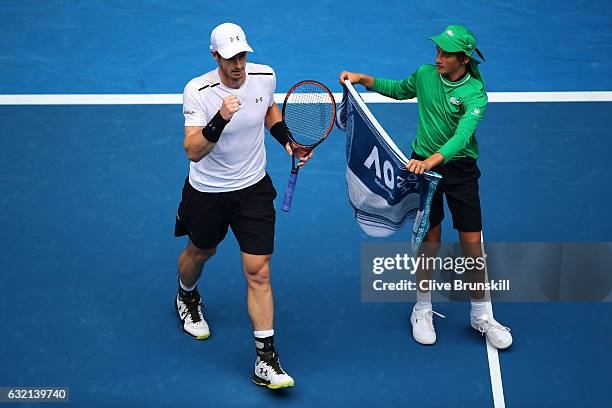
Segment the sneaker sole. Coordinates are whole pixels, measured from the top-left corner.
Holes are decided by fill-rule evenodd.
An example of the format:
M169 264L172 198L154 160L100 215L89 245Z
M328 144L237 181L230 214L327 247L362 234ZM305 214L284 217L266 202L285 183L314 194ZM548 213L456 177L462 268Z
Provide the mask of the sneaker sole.
M492 344L492 346L498 349L499 350L504 350L509 348L512 344L511 342L510 344L503 346L499 346L499 347Z
M211 335L210 330L208 334L204 335L196 336L192 334L185 330L183 325L183 321L180 317L177 303L176 302L176 297L174 300L174 307L176 312L179 317L179 321L182 331L189 336L194 339L199 340L204 340L208 339Z
M265 380L252 378L253 383L257 385L262 387L266 387L270 389L278 389L291 387L295 386L293 381L289 381L279 384L271 384Z
M414 336L414 333L413 335L413 339L419 344L429 346L429 345L433 345L436 343L437 339L432 340L434 341L420 339Z

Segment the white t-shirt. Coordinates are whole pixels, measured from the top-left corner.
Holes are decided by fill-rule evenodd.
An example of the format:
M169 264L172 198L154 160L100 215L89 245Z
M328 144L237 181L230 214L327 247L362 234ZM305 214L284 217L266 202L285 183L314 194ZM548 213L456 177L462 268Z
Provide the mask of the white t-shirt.
M216 69L193 79L185 86L183 97L183 111L185 119L185 126L205 126L220 109L224 96L236 95L241 104L240 110L234 114L231 120L225 127L219 140L210 153L198 162L190 162L189 181L194 188L202 192L222 192L239 190L255 184L265 176L266 156L264 141L264 121L267 110L274 102L274 94L276 79L273 69L265 65L246 63L246 80L240 88L234 89L224 86Z

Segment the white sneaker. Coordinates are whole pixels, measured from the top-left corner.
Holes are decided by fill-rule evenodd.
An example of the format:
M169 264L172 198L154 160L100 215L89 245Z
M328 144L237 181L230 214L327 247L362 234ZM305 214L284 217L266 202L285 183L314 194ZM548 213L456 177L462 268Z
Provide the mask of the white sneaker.
M510 332L510 328L503 326L487 314L477 317L471 316L471 326L476 330L485 335L487 340L490 344L498 349L506 349L512 344L513 340Z
M175 306L182 325L183 331L192 337L199 340L207 339L210 335L209 327L203 315L202 310L201 298L196 288L193 292L187 292L180 289L175 301Z
M435 343L437 338L433 323L433 313L443 318L446 317L430 309L415 310L414 307L411 316L410 321L412 325L412 333L414 338L419 344L430 345Z
M273 350L274 351L261 353L257 357L255 365L255 368L252 379L255 384L267 387L271 389L276 389L294 386L294 381L292 377L285 373L280 364L277 351Z

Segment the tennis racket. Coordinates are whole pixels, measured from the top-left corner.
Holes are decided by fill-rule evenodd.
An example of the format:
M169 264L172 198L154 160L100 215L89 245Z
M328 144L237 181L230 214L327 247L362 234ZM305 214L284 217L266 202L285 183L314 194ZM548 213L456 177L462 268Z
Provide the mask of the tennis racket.
M282 109L282 117L290 131L290 140L295 144L305 149L307 154L324 141L333 128L336 112L336 106L333 95L327 87L319 82L310 80L305 80L294 85L288 92L285 98ZM299 168L296 164L295 148L292 157L292 167L285 196L283 201L282 210L286 212L290 211Z

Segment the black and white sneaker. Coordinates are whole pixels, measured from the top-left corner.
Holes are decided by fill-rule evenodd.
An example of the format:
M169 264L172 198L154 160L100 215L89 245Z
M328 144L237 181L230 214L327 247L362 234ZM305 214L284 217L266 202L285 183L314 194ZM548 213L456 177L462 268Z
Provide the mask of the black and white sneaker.
M285 373L280 364L278 354L276 350L265 352L258 352L258 354L255 365L255 370L252 379L255 384L272 389L276 389L294 386L294 381L292 377Z
M179 292L175 300L175 306L184 332L196 339L201 340L207 339L210 335L209 327L203 315L202 308L201 299L197 288L189 292L179 288Z

